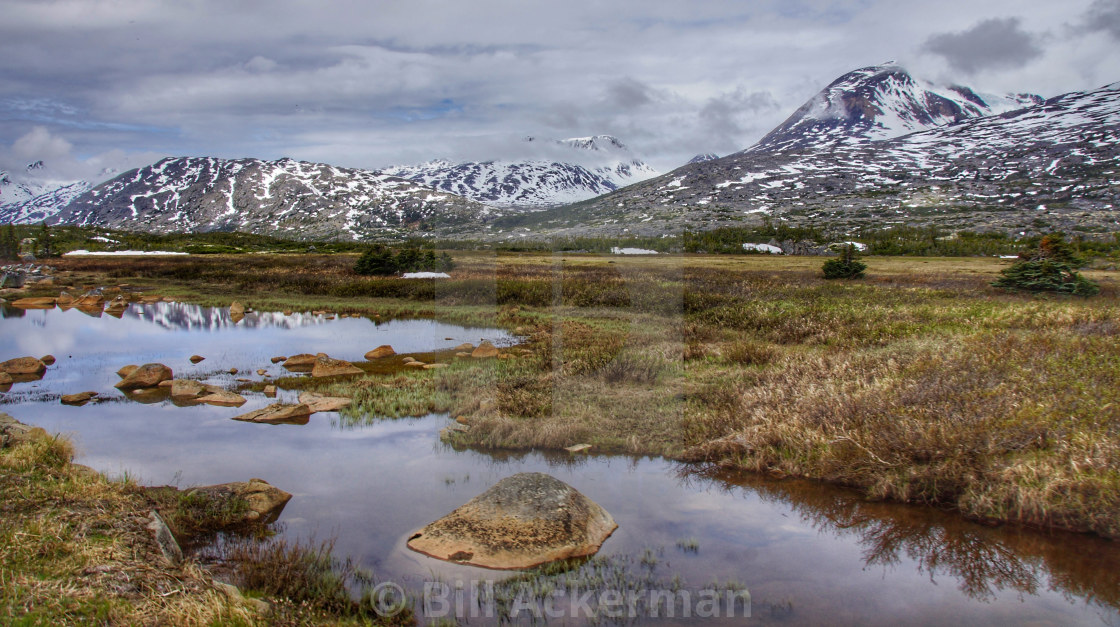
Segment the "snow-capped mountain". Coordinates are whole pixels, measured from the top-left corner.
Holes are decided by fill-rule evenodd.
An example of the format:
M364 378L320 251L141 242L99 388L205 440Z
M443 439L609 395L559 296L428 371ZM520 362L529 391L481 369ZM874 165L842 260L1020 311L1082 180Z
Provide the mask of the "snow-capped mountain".
M40 222L51 218L75 198L93 187L90 182L82 180L65 180L49 173L43 161L39 160L27 165L18 177L0 170L0 223L12 223L23 224Z
M699 154L695 156L687 162L688 164L699 163L706 161L714 160L719 158L717 154L711 153L705 153L703 154Z
M1120 126L1120 82L1091 91L1071 93L996 115L974 115L980 106L962 120L887 139L846 141L839 137L848 128L858 135L872 127L862 123L828 128L807 124L803 141L793 136L714 160L686 165L668 174L626 188L579 206L546 212L532 223L518 222L523 230L569 235L652 235L761 221L765 217L786 225L826 225L838 231L906 224L918 226L933 224L957 230L999 230L1016 233L1052 229L1106 232L1120 230ZM513 222L507 218L492 225L495 230Z
M839 144L851 144L887 139L966 120L1000 113L1041 103L1043 98L1030 94L997 96L979 95L970 88L958 85L942 87L914 77L893 62L852 71L843 75L803 105L788 119L747 150L752 151L767 151L814 148Z
M416 229L467 221L480 222L494 210L469 200L430 189L380 172L344 168L285 159L276 161L182 157L164 159L150 166L132 170L102 184L74 200L51 221L61 223L157 232L238 231L264 233L307 239L363 238L396 235Z
M537 208L563 205L595 197L659 174L655 170L633 155L624 144L612 136L598 135L591 137L549 141L528 137L524 142L540 146L551 158L528 159L517 161L483 161L457 163L441 160L413 166L396 166L386 169L386 173L401 177L439 190L456 194L496 207Z

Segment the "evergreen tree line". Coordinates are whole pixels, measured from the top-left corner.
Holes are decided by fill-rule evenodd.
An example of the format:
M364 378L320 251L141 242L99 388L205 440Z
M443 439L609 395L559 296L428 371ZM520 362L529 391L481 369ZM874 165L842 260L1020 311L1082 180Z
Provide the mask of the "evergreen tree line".
M417 247L410 246L395 252L391 249L380 244L376 244L365 251L359 258L354 267L355 272L362 275L391 275L403 272L417 272L421 271L446 272L454 268L454 262L448 253L444 252L436 256L434 249L422 250Z

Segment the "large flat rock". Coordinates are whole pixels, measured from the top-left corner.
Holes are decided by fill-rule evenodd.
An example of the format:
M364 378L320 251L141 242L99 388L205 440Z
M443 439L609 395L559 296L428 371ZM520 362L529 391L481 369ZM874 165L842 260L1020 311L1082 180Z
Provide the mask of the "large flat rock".
M411 535L407 543L410 549L439 559L494 569L524 569L552 561L593 555L617 526L610 514L597 504L564 482L543 473L521 473L502 480L486 491L452 512Z

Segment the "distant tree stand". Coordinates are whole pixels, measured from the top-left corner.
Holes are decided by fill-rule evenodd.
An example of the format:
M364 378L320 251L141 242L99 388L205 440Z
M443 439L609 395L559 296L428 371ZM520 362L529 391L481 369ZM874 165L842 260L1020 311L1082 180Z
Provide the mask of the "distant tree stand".
M1086 265L1086 260L1076 255L1071 246L1058 233L1043 237L1037 248L1021 252L1016 263L1001 272L1002 277L993 283L993 286L1005 289L1040 292L1045 291L1083 296L1091 296L1099 293L1100 289L1096 283L1081 276L1076 270Z
M829 279L854 279L862 277L867 265L857 260L856 247L852 244L847 244L841 249L839 258L826 260L822 267L824 278Z

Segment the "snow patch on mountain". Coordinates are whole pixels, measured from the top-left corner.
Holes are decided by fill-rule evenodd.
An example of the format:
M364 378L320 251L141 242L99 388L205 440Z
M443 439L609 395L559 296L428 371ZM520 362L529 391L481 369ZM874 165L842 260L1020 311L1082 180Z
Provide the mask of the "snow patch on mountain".
M478 161L454 163L444 159L418 165L389 167L384 172L439 190L459 195L496 207L543 208L573 203L608 193L624 186L656 176L658 172L638 158L617 138L607 135L555 140L543 140L532 137L524 138L526 144L540 147L541 158L529 158L517 161Z

